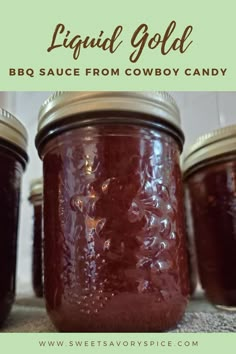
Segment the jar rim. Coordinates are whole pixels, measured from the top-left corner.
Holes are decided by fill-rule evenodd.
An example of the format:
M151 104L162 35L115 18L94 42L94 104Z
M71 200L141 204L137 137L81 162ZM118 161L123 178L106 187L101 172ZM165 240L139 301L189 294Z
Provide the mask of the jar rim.
M199 136L193 144L189 146L184 154L183 159L183 170L184 174L189 173L194 167L194 171L195 170L201 167L203 163L207 165L211 163L214 158L218 158L223 155L233 153L231 152L236 152L236 125L230 125L212 131L212 132Z
M27 152L28 140L28 136L27 131L23 124L16 117L6 110L2 108L0 108L0 138L8 143L9 143L15 146L22 151L25 155Z
M30 186L30 194L29 198L30 200L35 197L37 196L38 197L43 195L43 179L42 177L40 178L36 178L32 180L31 179Z
M56 128L61 125L70 125L71 121L75 126L75 118L81 126L100 123L96 118L96 113L107 112L115 112L143 114L143 119L136 119L137 125L148 125L148 121L154 128L156 121L163 123L172 128L176 132L175 134L180 136L179 139L183 145L184 137L181 127L180 112L175 100L167 92L151 91L94 91L62 92L60 91L53 94L44 102L40 109L38 119L38 132L36 138L36 145L39 151L39 146L44 138ZM125 124L131 124L127 117L127 121L116 115L116 123ZM105 118L103 123L111 123L111 119ZM133 119L132 124L135 124L135 119ZM86 114L89 119L85 119ZM83 122L80 122L83 118Z
M117 110L126 111L130 111L144 113L159 117L180 129L181 129L180 114L177 104L171 95L164 91L90 91L64 92L60 91L53 94L43 103L39 111L38 124L38 132L52 123L65 117L80 113L99 111L113 111Z

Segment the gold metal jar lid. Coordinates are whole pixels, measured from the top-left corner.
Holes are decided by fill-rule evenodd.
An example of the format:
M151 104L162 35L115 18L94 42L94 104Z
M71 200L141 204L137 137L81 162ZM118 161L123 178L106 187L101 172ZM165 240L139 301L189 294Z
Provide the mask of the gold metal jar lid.
M42 106L39 113L38 133L55 123L58 122L64 118L83 113L103 111L126 111L130 112L143 113L159 119L174 127L183 134L181 130L180 112L175 101L167 92L147 91L83 91L79 92L58 92L49 97Z
M236 125L233 125L215 130L211 133L205 134L199 137L194 144L189 147L184 155L183 162L183 168L184 174L188 173L194 169L195 170L201 167L203 163L208 164L214 162L215 158L219 158L223 155L229 154L236 151Z
M26 130L22 123L15 117L3 108L0 108L0 138L12 144L21 149L25 154L27 150L28 140L28 135Z
M35 198L42 199L43 191L43 179L41 178L36 178L38 179L33 179L30 184L30 195L29 200L31 201Z

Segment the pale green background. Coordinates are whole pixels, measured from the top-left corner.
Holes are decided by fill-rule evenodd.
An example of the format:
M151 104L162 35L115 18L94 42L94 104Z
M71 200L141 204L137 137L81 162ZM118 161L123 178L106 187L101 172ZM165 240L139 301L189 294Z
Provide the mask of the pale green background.
M199 354L211 353L218 354L226 353L229 354L235 354L235 336L231 334L166 334L161 333L133 334L93 334L80 334L61 333L57 334L0 334L1 352L3 347L7 353L31 353L38 354L67 353L67 354L74 353L93 354L91 353L102 354L118 354L116 353L145 354L159 353L168 354ZM146 341L172 341L172 347L150 346L120 346L122 347L114 346L84 346L80 347L74 346L68 346L69 341L106 341L109 343L119 341ZM64 341L64 347L52 347L48 346L44 347L39 347L39 341ZM192 346L180 347L176 344L179 341L185 342L198 341L198 347Z
M1 8L0 34L1 42L0 90L135 90L236 90L235 10L235 0L225 0L221 2L210 0L200 0L193 2L189 0L167 1L148 0L140 1L121 0L117 1L105 0L95 1L91 0L83 1L74 0L60 1L42 1L23 0L18 2L6 1ZM8 72L9 67L33 68L37 72L40 67L55 68L79 67L82 71L86 67L118 67L122 70L127 67L152 68L173 68L199 67L228 68L226 77L187 77L183 75L176 77L153 76L145 78L144 76L134 77L129 77L122 75L118 77L87 77L83 75L79 77L41 77L37 75L33 78L27 77L9 77ZM129 42L134 30L142 23L146 23L152 35L158 32L162 33L173 19L177 21L177 29L175 33L180 35L186 26L191 24L194 28L191 37L193 43L189 48L186 53L172 52L166 56L161 55L159 49L150 50L146 49L137 64L130 63L128 57L133 50ZM72 50L60 48L48 53L47 49L51 42L51 38L55 27L61 21L74 35L79 34L83 37L87 35L98 35L101 29L109 36L117 25L122 25L124 29L120 38L124 41L121 47L113 54L96 49L82 49L80 58L75 61L72 57Z
M148 0L140 1L119 0L81 1L76 0L58 1L42 1L22 0L18 2L8 1L1 5L0 37L1 41L0 90L30 90L135 90L216 90L223 91L236 89L235 10L235 0L225 0L219 3L215 0L200 0L193 2L189 0L167 1ZM90 334L0 334L0 350L10 353L18 352L31 353L128 353L215 353L235 353L236 334ZM119 67L121 70L128 67L151 68L221 67L228 68L227 77L187 77L183 76L175 77L129 77L125 76L115 77L49 77L9 77L8 73L9 67L20 68L32 67L36 72L40 67L55 68L78 67L82 69L86 67ZM142 23L147 23L152 34L163 31L172 19L177 21L177 29L176 33L180 34L187 25L192 25L194 29L191 38L194 42L186 53L181 56L177 51L163 57L158 50L145 50L140 60L135 64L131 64L128 58L132 50L129 41L135 29ZM52 34L56 25L61 22L74 34L89 35L98 34L101 29L110 35L117 25L122 25L124 29L122 34L123 44L114 55L94 49L82 50L80 59L74 62L70 50L60 49L47 54L47 48L50 44ZM130 347L67 347L59 348L46 347L42 348L38 346L38 340L68 340L91 339L101 340L121 339L144 340L152 339L173 340L198 340L198 347Z

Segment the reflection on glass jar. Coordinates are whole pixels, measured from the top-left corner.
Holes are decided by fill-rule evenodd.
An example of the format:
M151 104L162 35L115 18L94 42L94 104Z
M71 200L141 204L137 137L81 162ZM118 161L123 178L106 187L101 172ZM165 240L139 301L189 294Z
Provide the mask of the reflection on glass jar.
M32 180L30 187L30 195L29 199L33 206L34 211L33 212L33 241L32 264L32 283L34 292L37 297L43 297L43 278L42 263L43 253L42 254L43 243L42 217L43 190L42 178Z
M196 143L189 149L184 162L186 194L187 200L191 208L189 215L189 222L193 225L192 230L196 243L198 259L198 265L201 284L209 300L214 304L220 307L231 309L236 306L236 278L235 274L236 256L236 155L236 126L229 126L200 137Z
M0 248L0 326L7 317L11 309L15 295L16 256L19 207L21 183L22 174L25 168L27 160L26 150L27 144L27 134L25 129L21 123L7 111L0 109L0 162L1 166L0 181L0 223L1 227Z
M189 286L183 222L183 205L181 175L179 164L179 157L182 147L183 137L179 125L179 113L175 104L168 95L144 92L83 92L79 93L66 93L52 96L41 109L36 143L43 162L44 176L45 289L47 310L54 324L60 331L155 331L164 330L174 326L182 317L186 306L189 293Z

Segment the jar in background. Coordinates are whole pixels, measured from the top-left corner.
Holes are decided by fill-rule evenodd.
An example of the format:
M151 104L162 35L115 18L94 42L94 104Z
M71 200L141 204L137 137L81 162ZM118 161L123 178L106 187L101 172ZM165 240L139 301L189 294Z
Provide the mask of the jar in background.
M185 157L184 164L184 177L186 193L186 207L189 212L189 222L192 226L189 230L194 236L196 244L198 265L201 284L204 290L206 295L211 302L219 307L230 308L236 307L236 274L235 270L236 264L236 159L236 126L229 126L215 131L200 137L194 145L189 150Z
M196 248L193 234L191 213L190 215L188 214L192 212L191 211L191 207L189 204L189 199L185 194L185 225L186 229L187 249L188 263L189 267L190 281L190 294L192 298L195 294L197 288L198 280L197 262L196 255ZM186 194L186 189L185 192Z
M0 246L0 326L7 317L14 301L15 291L16 259L18 221L22 173L25 169L28 158L26 153L27 143L27 133L23 125L14 117L6 111L0 108L0 164L1 168L0 179L0 223L1 227Z
M32 280L33 288L34 292L37 297L43 297L43 283L42 260L43 256L42 252L43 242L42 217L43 190L42 178L32 180L30 187L30 195L29 199L33 206L34 211L33 212L33 241L32 264Z
M43 161L44 181L44 230L45 294L47 310L52 321L60 331L102 332L116 332L161 331L174 327L182 317L186 307L189 294L189 283L184 232L183 199L182 179L179 162L179 158L183 143L183 134L180 127L179 111L173 99L167 93L145 92L70 92L54 94L41 108L36 145Z

